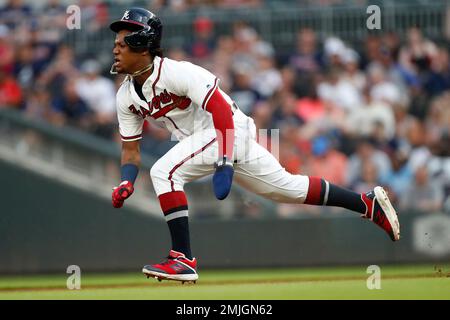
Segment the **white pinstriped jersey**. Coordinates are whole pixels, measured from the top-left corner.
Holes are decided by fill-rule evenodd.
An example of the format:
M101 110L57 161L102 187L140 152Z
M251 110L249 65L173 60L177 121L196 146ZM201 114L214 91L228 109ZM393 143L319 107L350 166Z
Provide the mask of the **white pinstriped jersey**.
M218 86L219 79L203 68L188 62L181 62L165 58L155 57L153 72L142 85L142 92L147 101L143 101L135 91L132 78L128 77L122 84L117 93L116 100L120 134L123 141L134 141L142 138L142 131L145 118L150 117L165 124L168 129L180 140L201 130L214 129L212 116L205 108L212 94ZM235 122L247 122L247 116L240 112L233 117ZM222 91L220 91L231 107L234 101Z

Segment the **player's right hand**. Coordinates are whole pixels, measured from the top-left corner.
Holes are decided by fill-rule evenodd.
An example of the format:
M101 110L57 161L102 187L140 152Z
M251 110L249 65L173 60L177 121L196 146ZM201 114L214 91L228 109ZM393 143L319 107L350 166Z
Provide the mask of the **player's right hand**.
M119 186L113 188L112 197L112 203L115 208L120 208L123 206L124 200L131 196L134 191L134 187L132 183L128 181L122 181Z

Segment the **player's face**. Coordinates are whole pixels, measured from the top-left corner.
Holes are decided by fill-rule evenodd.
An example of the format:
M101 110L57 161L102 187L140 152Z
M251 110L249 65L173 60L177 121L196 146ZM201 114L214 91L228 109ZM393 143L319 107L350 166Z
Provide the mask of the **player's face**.
M135 71L135 67L137 64L137 62L141 55L137 52L133 52L128 45L124 42L124 37L131 32L127 30L120 30L117 34L114 44L113 52L114 56L114 65L115 69L119 74L126 73L131 73Z

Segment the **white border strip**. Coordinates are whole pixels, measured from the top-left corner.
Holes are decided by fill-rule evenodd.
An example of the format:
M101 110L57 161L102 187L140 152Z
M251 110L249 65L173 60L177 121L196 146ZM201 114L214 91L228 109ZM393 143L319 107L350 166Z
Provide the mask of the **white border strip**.
M326 205L328 200L329 192L329 182L326 180L324 180L326 185L325 194L324 196L323 205Z
M182 210L172 213L168 214L170 215L165 216L166 222L167 222L174 219L182 217L188 217L188 210Z

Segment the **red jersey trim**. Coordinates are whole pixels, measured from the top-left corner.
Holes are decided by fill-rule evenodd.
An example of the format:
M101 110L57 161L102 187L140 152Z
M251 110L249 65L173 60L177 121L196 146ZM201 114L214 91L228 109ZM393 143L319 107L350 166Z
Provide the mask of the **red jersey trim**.
M214 84L212 88L210 90L205 97L203 102L201 106L202 109L205 109L205 107L207 104L212 94L215 90L217 87L218 82L218 78L215 78Z
M124 136L120 134L122 140L125 141L133 141L137 140L142 139L142 134L131 136Z
M160 64L158 69L158 73L156 78L152 85L153 94L154 98L156 96L155 87L160 78L162 65L164 60L164 58L161 58Z

